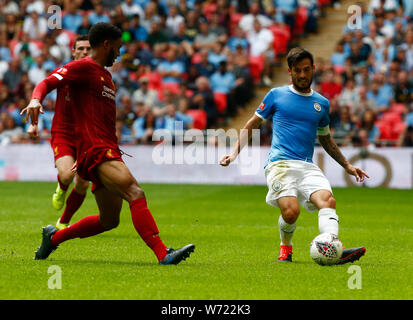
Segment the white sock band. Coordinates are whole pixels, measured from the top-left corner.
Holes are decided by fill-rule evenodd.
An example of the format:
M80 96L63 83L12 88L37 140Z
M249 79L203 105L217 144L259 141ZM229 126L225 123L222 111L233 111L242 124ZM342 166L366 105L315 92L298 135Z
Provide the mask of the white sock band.
M332 233L338 236L339 228L339 219L337 214L336 213L336 209L329 208L319 209L319 215L318 213L319 221L318 219L319 224L319 228L320 234L323 233Z
M281 245L287 245L291 246L292 244L292 239L294 232L296 228L296 223L290 224L286 223L282 217L282 215L280 215L278 223L279 231L280 231Z

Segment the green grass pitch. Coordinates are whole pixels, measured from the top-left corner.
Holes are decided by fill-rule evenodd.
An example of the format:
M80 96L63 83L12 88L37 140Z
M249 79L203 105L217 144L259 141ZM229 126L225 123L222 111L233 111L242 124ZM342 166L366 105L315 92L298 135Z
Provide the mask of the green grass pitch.
M309 243L318 233L317 213L301 212L294 238L294 263L276 263L279 247L279 234L276 227L280 211L265 204L266 186L159 185L143 184L149 206L156 220L165 244L176 247L191 243L196 244L196 249L189 259L176 266L159 266L154 255L139 237L133 227L128 206L125 201L121 215L121 223L117 229L86 239L75 239L64 243L45 261L33 261L34 252L41 242L41 227L56 221L59 214L51 207L51 196L55 188L55 183L0 182L0 299L164 299L169 300L210 299L258 300L295 299L413 299L413 257L413 196L411 190L395 190L362 188L334 189L340 221L340 238L345 246L366 246L366 256L356 263L341 266L325 267L315 265L309 256ZM87 200L71 222L98 212L93 196L88 192ZM49 266L58 266L61 271L61 289L48 289L49 279L56 273L48 273ZM353 273L349 273L350 265L359 265L361 273L361 289L348 287Z

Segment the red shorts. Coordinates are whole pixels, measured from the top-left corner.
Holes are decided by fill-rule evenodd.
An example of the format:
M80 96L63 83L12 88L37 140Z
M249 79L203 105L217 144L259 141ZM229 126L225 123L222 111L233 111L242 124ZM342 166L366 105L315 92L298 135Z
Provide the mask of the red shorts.
M92 192L94 192L98 189L102 187L103 185L99 178L96 170L99 164L108 161L119 161L123 162L121 152L119 148L103 147L92 147L87 151L80 153L77 162L77 172L80 177L93 183L92 188Z
M76 151L76 147L74 142L67 139L62 136L52 136L51 143L50 141L51 145L54 155L54 160L56 163L56 160L64 156L72 156L75 160L77 155Z

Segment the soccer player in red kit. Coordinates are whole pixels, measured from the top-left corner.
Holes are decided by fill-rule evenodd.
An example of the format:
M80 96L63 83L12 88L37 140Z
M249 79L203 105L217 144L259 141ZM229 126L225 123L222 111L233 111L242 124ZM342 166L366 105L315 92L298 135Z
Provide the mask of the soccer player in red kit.
M76 158L76 138L73 114L73 108L69 105L72 101L70 98L68 85L58 88L55 109L51 131L51 146L54 154L55 166L58 172L58 182L56 191L53 195L52 202L53 206L56 210L60 210L64 205L66 194L70 184L74 181L74 186L66 202L66 206L63 213L56 223L56 228L60 230L67 227L73 215L80 207L84 201L89 184L89 182L81 178L72 171ZM87 35L80 35L75 39L72 51L73 59L76 60L86 57L90 51L90 44ZM58 72L58 68L51 73Z
M99 210L99 215L88 216L62 230L58 230L52 225L43 228L42 243L35 255L35 259L46 259L62 242L75 238L85 238L105 232L118 226L123 199L129 203L133 224L137 232L145 242L154 252L160 264L177 264L188 257L194 250L195 246L190 244L176 250L166 247L159 236L159 231L152 215L148 208L144 192L122 160L122 155L117 143L116 128L116 108L115 99L116 89L109 71L104 68L112 66L116 58L120 55L121 39L121 31L116 27L107 23L97 23L89 30L89 40L91 48L91 55L82 59L70 62L38 84L33 92L32 99L27 107L22 110L22 114L26 113L31 120L30 133L34 135L39 134L37 125L39 112L43 112L41 102L47 93L54 89L68 85L76 124L77 140L77 172L81 178L94 182L95 188L94 193Z

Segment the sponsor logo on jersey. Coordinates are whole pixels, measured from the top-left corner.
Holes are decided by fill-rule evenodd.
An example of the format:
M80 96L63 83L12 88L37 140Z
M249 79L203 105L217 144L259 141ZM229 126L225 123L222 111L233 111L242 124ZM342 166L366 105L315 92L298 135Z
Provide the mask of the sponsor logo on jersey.
M318 112L322 111L321 110L321 105L318 103L314 103L314 109Z
M104 85L103 87L102 96L107 97L115 101L116 101L115 92L115 91L108 87Z
M266 105L262 102L259 106L260 109L263 110L264 110L265 106Z

